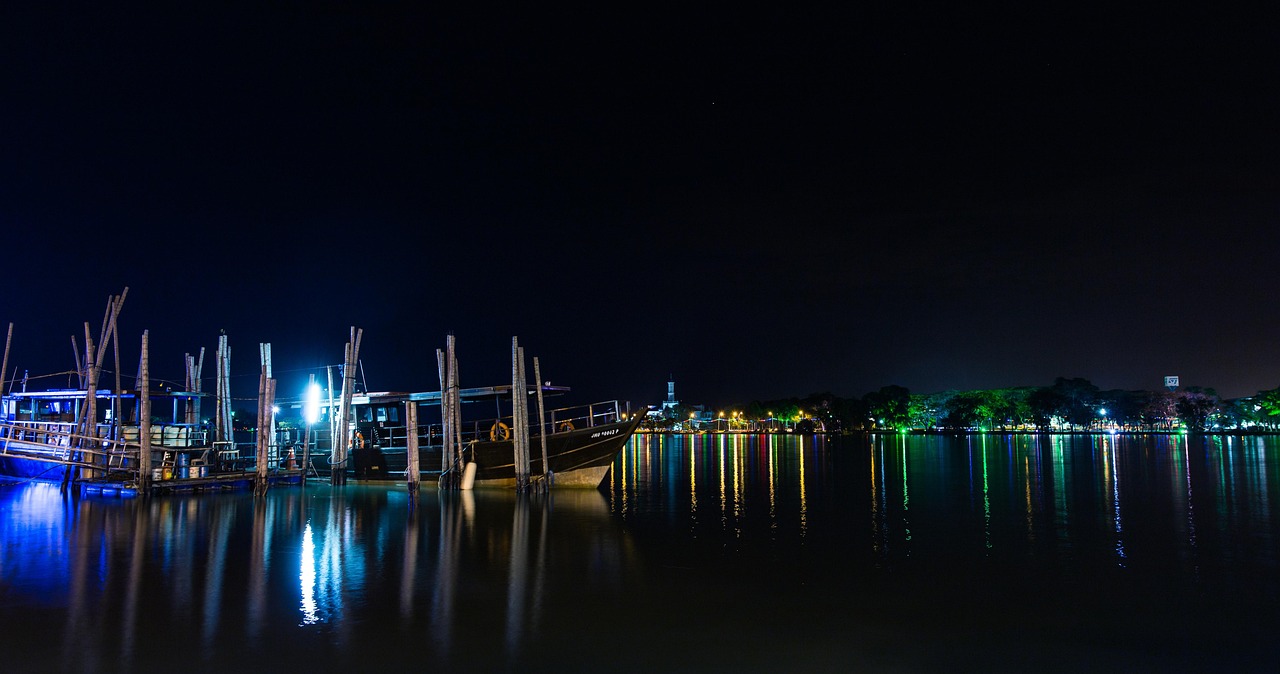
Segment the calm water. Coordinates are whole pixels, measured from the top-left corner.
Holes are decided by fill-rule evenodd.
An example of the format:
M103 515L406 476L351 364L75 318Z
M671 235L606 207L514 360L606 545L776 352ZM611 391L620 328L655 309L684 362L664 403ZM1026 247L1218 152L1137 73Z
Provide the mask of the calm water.
M442 495L428 488L413 509L403 487L277 488L257 503L248 493L128 500L97 497L64 499L53 485L33 483L0 486L0 627L5 633L3 671L228 670L370 671L382 667L562 670L1001 670L1275 670L1280 608L1280 440L1272 438L1005 436L843 438L652 436L634 438L600 491L561 492L539 499L488 491Z

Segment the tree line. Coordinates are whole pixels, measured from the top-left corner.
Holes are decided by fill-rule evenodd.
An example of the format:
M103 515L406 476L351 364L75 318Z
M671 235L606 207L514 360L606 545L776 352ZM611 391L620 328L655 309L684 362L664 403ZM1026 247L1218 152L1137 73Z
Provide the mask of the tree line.
M844 398L827 393L780 400L754 401L740 407L748 419L778 418L800 423L809 418L829 431L854 430L984 430L988 431L1039 430L1198 431L1221 430L1246 430L1275 431L1280 423L1280 388L1263 391L1245 398L1223 399L1211 388L1191 386L1172 391L1102 390L1087 379L1058 377L1051 386L945 391L918 395L898 385L884 386L859 398Z

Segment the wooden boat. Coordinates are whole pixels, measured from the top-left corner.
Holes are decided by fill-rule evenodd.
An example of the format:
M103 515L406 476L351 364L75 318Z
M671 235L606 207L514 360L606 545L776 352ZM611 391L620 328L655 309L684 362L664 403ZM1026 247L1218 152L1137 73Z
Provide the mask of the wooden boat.
M134 391L115 394L108 390L98 390L94 395L96 413L91 424L79 425L75 421L84 410L90 396L87 390L59 389L33 392L13 392L0 399L0 475L21 478L59 481L68 478L67 470L79 470L78 479L105 479L109 476L122 481L137 477L140 430L136 420L130 421L137 403ZM208 430L197 424L181 422L201 394L189 393L152 393L153 412L162 414L172 409L172 421L152 423L150 431L155 467L164 479L188 478L193 464L198 474L211 462L212 445L207 441Z
M199 399L213 397L203 393L171 392L152 394L151 463L140 467L140 428L132 419L137 394L99 390L95 396L97 410L91 433L77 432L76 418L90 396L83 389L12 393L0 400L0 474L17 478L109 484L125 488L140 488L144 471L152 491L246 487L256 469L253 442L211 441L214 430L195 422ZM345 461L335 461L330 433L323 432L333 415L325 408L320 421L309 428L279 429L270 445L268 478L272 483L295 482L305 474L330 477L338 470L344 479L395 481L406 480L408 432L404 422L406 404L439 408L440 393L383 393L354 394L351 403L351 427ZM613 462L644 416L628 414L617 401L547 411L546 452L554 487L595 487L601 483ZM513 487L516 480L511 418L465 422L459 430L462 464L475 464L475 486ZM441 424L428 422L417 427L421 481L435 481L452 469L444 460ZM467 403L510 401L511 386L464 389L460 398ZM530 476L543 477L542 434L536 425L530 429ZM563 393L567 388L545 386L544 393ZM166 415L173 413L168 423L155 419L156 413ZM236 436L250 436L253 431L237 431Z
M301 461L305 449L316 475L329 475L336 469L357 480L404 480L408 462L408 430L404 422L406 404L439 408L440 392L410 393L379 392L354 395L351 402L354 424L348 442L348 465L338 465L327 427L330 407L322 406L317 437L311 447L294 446L292 454ZM612 463L643 420L643 413L629 414L617 400L546 411L545 433L547 461L556 487L596 487L602 482ZM514 487L516 480L512 419L508 416L463 422L460 428L462 463L475 463L475 486ZM452 469L443 458L443 437L441 423L420 423L417 429L421 481L436 481ZM511 399L511 386L466 389L460 392L461 401L472 404L487 402L498 405ZM542 433L535 418L530 427L530 475L535 478L544 474L542 455ZM544 393L557 394L568 390L563 387L543 386ZM295 433L293 442L305 441Z

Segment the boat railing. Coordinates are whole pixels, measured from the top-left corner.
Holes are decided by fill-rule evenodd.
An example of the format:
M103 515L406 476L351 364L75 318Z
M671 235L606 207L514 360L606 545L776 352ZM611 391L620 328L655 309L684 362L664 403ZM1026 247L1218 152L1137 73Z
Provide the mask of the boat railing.
M553 409L545 411L547 433L550 434L593 427L617 422L623 419L622 409L617 400ZM462 435L463 442L474 440L483 441L491 439L496 425L500 423L510 428L513 424L511 415L499 418L479 420L464 424L470 430L464 429ZM537 438L543 431L539 427L538 412L532 404L529 412L530 420L530 435Z
M625 414L619 402L615 400L549 410L545 412L545 425L548 435L614 423L625 419ZM474 441L482 442L510 437L513 424L511 415L502 417L464 421L460 430L461 439L464 444ZM407 445L408 429L401 425L378 426L372 431L377 437L361 437L354 442L375 445L384 450L391 448L403 450ZM443 425L437 422L419 425L418 431L420 447L437 446L443 443ZM537 437L541 434L536 410L530 409L530 436ZM327 450L318 447L328 447L327 438L312 433L312 447L322 452Z

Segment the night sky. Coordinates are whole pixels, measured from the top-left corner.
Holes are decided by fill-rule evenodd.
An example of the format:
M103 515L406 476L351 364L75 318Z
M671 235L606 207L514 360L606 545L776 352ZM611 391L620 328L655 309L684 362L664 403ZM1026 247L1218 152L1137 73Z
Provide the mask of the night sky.
M544 379L573 387L575 403L614 398L657 404L673 375L681 401L717 405L829 391L848 398L894 383L917 391L1051 384L1056 376L1085 377L1104 388L1159 389L1166 374L1235 397L1280 385L1277 253L1280 249L1280 67L1273 21L1218 5L1093 10L1075 3L860 3L820 13L783 3L680 7L603 3L570 8L433 3L249 3L243 9L10 3L0 13L0 249L5 271L0 323L16 323L10 364L40 375L73 369L70 335L99 327L107 297L130 287L121 323L126 374L136 371L141 331L150 329L155 373L181 382L183 353L207 347L207 375L220 329L231 337L233 374L256 391L258 342L272 342L282 397L317 365L340 363L349 325L362 326L364 374L371 390L438 389L434 351L456 332L464 386L510 382L510 336L543 361Z

